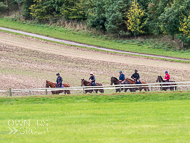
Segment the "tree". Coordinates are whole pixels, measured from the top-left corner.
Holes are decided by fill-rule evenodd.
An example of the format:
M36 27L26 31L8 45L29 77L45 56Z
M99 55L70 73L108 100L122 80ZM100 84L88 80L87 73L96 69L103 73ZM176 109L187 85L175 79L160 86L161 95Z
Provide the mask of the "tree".
M137 0L134 0L132 3L131 7L127 14L127 17L128 19L126 23L128 30L129 30L136 36L140 34L140 33L144 33L145 32L141 29L145 26L146 22L147 21L143 22L142 23L142 18L145 14L145 12L144 12L136 1Z
M106 31L106 27L105 25L107 20L105 14L105 10L106 4L104 0L92 0L90 4L91 6L91 8L89 8L88 13L88 25L89 27L93 27L95 28L103 31L103 33L104 35Z
M182 33L179 37L183 42L184 43L186 43L190 44L190 13L188 17L186 16L184 16L184 18L182 22L180 22L180 26L179 31L183 32ZM182 45L183 48L183 43Z
M149 32L152 34L161 34L162 32L160 25L160 20L158 19L163 12L164 12L166 7L170 7L173 2L173 0L151 0L151 1L148 5L148 19L147 24L149 28Z
M0 11L3 11L7 9L5 8L9 7L2 2L0 2Z
M61 13L64 18L68 20L70 19L85 20L86 18L86 14L87 6L85 2L85 0L64 0L64 2L61 8Z
M31 7L30 9L31 5L34 5L36 3L32 0L23 0L23 4L22 8L23 6L22 15L23 15L25 19L32 19L32 15L30 14L31 12Z
M166 34L168 34L172 36L172 40L174 40L174 37L175 35L180 33L179 29L180 27L180 20L182 20L181 18L182 14L185 14L186 16L187 12L185 6L183 5L183 1L177 0L175 0L173 4L172 3L171 7L166 7L164 12L159 16L160 26L162 31Z
M17 4L19 12L20 12L20 6L23 0L15 0L15 1Z
M107 20L105 24L106 30L110 33L117 34L121 31L126 31L127 29L125 27L125 22L127 19L125 15L125 14L127 11L130 5L129 1L131 0L116 0L118 1L113 0L112 2L106 2L109 3L109 6L107 6L105 14L106 20Z

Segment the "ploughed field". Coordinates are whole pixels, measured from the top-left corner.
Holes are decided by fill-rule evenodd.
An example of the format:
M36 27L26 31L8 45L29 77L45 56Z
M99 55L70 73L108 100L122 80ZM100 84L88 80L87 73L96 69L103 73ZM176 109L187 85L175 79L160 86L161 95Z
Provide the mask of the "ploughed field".
M180 63L165 61L161 60L149 59L142 57L137 57L126 55L111 53L100 51L96 51L88 49L53 43L32 38L23 36L0 32L0 80L1 85L0 88L2 90L6 90L11 87L11 88L18 89L41 88L45 87L45 80L56 81L56 76L55 74L59 72L63 78L63 81L70 84L72 86L80 86L81 78L88 79L89 77L89 73L92 71L96 77L97 82L101 83L104 85L110 85L110 79L113 75L118 78L119 74L118 72L122 70L126 77L130 78L133 73L135 69L138 69L142 80L150 83L154 83L159 75L164 76L164 71L168 70L171 76L171 80L180 81L190 81L190 64L184 63Z
M190 129L190 100L189 102L190 92L164 92L159 93L147 93L141 94L137 93L133 94L100 95L78 96L63 96L57 95L57 96L21 97L0 97L0 122L1 120L0 129L0 140L4 143L16 142L23 143L38 143L45 142L49 143L56 142L81 143L98 142L107 143L116 142L131 143L138 142L145 143L149 142L162 143L166 143L170 142L175 143L181 142L185 143L189 143Z

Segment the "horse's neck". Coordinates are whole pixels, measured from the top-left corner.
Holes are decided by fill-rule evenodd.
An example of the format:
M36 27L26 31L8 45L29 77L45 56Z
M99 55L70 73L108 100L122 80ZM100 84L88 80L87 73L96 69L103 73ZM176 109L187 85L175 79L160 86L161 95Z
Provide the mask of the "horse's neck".
M163 78L160 76L161 83L162 82L164 82Z
M56 87L55 83L49 82L49 85L51 88Z
M84 85L89 85L91 83L85 80L84 83Z

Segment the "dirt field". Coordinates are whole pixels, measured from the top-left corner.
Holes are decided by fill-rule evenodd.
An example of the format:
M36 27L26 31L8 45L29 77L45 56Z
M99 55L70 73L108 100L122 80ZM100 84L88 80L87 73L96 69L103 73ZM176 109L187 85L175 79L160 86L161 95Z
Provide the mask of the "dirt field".
M151 83L151 82L155 82L158 75L164 76L164 71L168 70L171 76L171 80L180 81L190 81L190 64L180 63L149 59L141 57L135 57L126 55L114 54L100 51L96 51L58 44L53 43L39 40L32 38L21 36L0 32L0 84L1 82L0 90L7 90L9 87L18 89L21 88L38 88L45 87L45 80L56 81L55 73L59 72L63 78L64 82L68 83L72 86L80 86L80 79L83 78L88 79L91 71L95 74L97 81L106 85L110 84L110 77L113 76L119 77L118 71L122 70L126 76L126 77L130 77L134 71L134 69L138 69L141 76L141 80Z

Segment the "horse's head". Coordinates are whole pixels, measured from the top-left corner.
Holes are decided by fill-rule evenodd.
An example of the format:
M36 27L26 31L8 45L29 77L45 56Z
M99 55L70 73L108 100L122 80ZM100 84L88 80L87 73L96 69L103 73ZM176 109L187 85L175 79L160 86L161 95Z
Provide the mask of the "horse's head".
M81 80L81 86L85 85L84 84L84 81L86 80L82 79Z
M115 77L111 77L111 85L116 84L119 80Z
M162 82L163 80L161 76L158 76L156 82Z
M49 83L46 79L46 88L49 88Z

